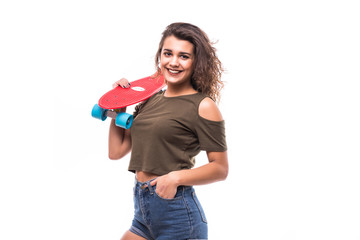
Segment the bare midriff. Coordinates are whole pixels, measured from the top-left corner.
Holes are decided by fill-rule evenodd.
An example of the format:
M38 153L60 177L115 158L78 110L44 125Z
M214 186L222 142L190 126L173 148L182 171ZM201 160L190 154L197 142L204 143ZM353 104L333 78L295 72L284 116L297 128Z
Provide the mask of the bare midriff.
M155 178L159 177L159 175L157 175L150 173L142 171L137 171L136 173L136 177L137 181L142 182L146 182Z

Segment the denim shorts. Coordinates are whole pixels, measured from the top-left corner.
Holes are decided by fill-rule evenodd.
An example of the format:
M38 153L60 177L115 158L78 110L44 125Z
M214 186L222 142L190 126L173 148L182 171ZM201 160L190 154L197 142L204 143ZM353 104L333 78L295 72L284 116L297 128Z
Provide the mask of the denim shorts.
M150 185L151 180L144 183L136 181L134 189L134 198L135 214L130 231L135 234L149 240L206 240L208 237L207 221L202 208L197 198L193 187L189 186L182 186L178 187L176 195L173 199L165 199L157 195L155 186Z

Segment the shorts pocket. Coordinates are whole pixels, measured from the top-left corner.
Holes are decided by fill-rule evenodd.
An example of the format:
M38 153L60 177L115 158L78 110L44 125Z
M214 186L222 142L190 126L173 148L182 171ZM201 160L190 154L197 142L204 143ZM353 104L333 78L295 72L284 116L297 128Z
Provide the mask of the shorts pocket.
M196 192L192 192L192 197L198 209L201 216L202 221L205 223L207 223L207 220L205 214L201 205L195 193Z
M177 191L175 195L174 198L169 199L165 198L162 197L158 195L156 191L156 187L152 189L154 189L155 196L160 199L166 201L174 201L179 200L183 198L183 193L184 189L183 187L179 187L178 186Z
M160 197L154 190L154 194L149 199L149 216L151 216L151 226L154 231L158 231L164 233L168 233L172 232L171 238L166 239L183 239L184 234L190 236L191 228L191 221L190 221L187 207L186 207L183 195L183 190L178 188L175 198L171 199L167 199Z

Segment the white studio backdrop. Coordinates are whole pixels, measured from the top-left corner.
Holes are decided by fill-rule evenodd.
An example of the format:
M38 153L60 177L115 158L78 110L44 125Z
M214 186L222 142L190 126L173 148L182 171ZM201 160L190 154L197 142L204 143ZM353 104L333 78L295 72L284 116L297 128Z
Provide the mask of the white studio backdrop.
M127 171L129 157L114 162L107 159L107 139L109 120L104 123L90 117L91 109L101 95L110 89L113 82L123 77L133 80L152 74L154 70L154 57L162 32L169 23L180 21L193 23L203 29L216 44L219 56L227 70L223 78L226 83L220 107L226 122L230 172L227 181L196 188L209 220L209 239L275 240L360 240L360 152L359 74L360 58L359 8L354 1L204 1L86 1L75 0L71 1L1 1L0 6L0 69L1 83L0 94L2 110L1 116L0 209L0 238L8 240L29 238L44 239L103 239L118 240L131 224L133 210L131 193L134 175ZM196 165L206 164L205 154L200 154Z

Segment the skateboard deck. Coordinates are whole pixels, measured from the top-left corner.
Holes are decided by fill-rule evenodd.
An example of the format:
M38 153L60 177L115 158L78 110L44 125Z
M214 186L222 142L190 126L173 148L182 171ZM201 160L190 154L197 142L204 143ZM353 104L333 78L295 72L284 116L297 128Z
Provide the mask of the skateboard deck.
M165 87L165 83L163 75L156 76L158 77L152 76L146 77L138 80L132 81L129 88L124 88L119 86L111 90L106 93L99 99L98 104L95 104L92 110L92 116L103 121L108 117L114 118L117 126L127 129L132 125L133 115L123 112L118 112L117 108L118 109L126 107L143 101L149 98L160 90Z
M151 76L134 81L129 84L131 84L129 88L123 88L119 86L110 91L106 93L100 98L98 103L101 108L108 109L116 109L121 108L135 104L145 100L149 98L160 90L165 86L164 79L162 75L158 76L160 77L155 78Z

